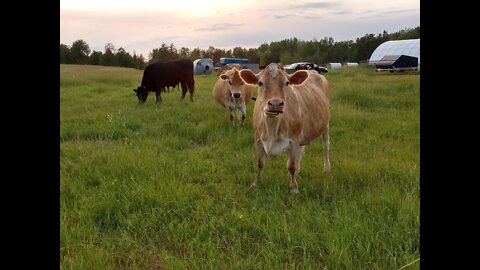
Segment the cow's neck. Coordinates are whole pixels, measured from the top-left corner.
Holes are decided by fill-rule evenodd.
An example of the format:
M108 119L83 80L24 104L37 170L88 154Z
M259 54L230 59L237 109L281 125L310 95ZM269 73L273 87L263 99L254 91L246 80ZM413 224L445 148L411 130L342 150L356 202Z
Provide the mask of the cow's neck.
M279 135L279 129L281 121L282 115L278 115L278 116L274 118L270 118L266 116L264 116L265 118L265 125L268 137L272 138L280 136Z

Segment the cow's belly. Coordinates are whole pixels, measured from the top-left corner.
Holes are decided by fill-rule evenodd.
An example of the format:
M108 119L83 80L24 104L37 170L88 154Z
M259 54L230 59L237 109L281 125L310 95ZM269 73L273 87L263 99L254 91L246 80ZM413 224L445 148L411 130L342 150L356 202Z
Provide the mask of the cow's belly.
M275 140L261 140L263 145L263 147L267 155L274 157L280 154L289 148L290 144L290 140L288 139L277 139Z

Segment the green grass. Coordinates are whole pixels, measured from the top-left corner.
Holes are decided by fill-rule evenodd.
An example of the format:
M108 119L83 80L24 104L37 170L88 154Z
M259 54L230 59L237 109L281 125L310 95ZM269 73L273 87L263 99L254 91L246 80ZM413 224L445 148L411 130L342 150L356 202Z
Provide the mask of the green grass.
M306 147L300 174L297 179L301 193L297 196L289 194L289 181L286 167L287 155L267 159L263 185L251 191L249 187L255 176L256 162L251 115L254 103L248 104L245 127L231 125L227 111L213 100L211 93L216 76L195 76L196 90L193 104L188 97L179 103L181 94L178 90L162 94L163 104L155 104L155 95L151 94L144 105L139 105L133 89L139 85L142 75L140 70L112 67L61 65L60 84L60 269L398 269L414 261L404 269L419 269L419 218L420 204L419 173L420 129L419 96L420 86L418 73L378 73L369 68L332 70L326 74L331 90L331 173L323 173L324 156L321 139Z

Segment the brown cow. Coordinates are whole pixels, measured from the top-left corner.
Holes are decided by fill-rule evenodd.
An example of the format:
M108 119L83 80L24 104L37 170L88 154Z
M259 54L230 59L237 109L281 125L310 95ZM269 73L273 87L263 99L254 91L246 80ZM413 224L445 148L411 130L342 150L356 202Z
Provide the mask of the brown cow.
M234 114L233 110L237 109L237 117L239 122L241 118L243 126L246 113L246 106L252 98L253 86L245 84L241 78L240 78L238 69L234 67L232 69L228 70L221 74L219 78L216 82L213 88L212 95L216 102L225 107L228 111L230 115L230 119L233 124Z
M183 100L188 90L190 93L190 98L193 103L194 88L195 80L194 82L193 62L189 59L175 59L173 60L169 60L152 63L145 68L140 86L132 91L135 92L140 103L145 103L148 96L149 92L156 92L156 102L162 102L161 93L165 91L165 87L175 86L180 83L182 90L181 100Z
M275 157L285 150L289 149L289 159L287 163L290 179L290 193L299 193L297 182L295 178L295 173L300 171L301 161L305 145L312 143L317 137L322 136L325 154L324 171L330 171L329 150L329 88L328 83L324 76L319 74L315 71L305 70L300 70L290 75L286 74L281 65L272 62L263 70L256 74L246 69L240 71L240 76L246 83L258 85L258 93L254 108L253 117L254 138L258 159L258 166L257 175L251 186L261 184L265 163L265 155Z

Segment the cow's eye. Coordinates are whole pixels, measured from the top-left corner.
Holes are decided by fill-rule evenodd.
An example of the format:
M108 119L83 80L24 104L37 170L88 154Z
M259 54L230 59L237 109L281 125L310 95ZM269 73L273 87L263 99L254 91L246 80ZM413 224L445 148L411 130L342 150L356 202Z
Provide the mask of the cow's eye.
M241 84L242 85L245 83L242 81Z
M228 81L230 85L232 85L231 81L230 80Z
M264 85L263 84L263 83L259 81L258 84L260 86Z
M288 80L285 84L287 87L289 85L289 81Z

